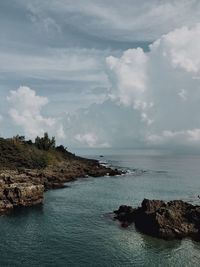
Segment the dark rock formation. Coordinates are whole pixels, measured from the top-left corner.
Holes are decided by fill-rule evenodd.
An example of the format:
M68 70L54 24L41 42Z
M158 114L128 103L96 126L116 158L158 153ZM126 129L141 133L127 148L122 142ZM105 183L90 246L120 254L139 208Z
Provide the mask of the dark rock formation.
M114 211L116 220L117 219L120 221L123 227L127 227L129 225L134 222L137 229L142 232L149 235L160 238L167 239L181 239L185 237L190 237L193 239L200 241L200 206L196 206L180 200L176 200L168 202L167 203L161 200L152 200L144 199L140 208L133 208L130 206L120 206L118 210Z

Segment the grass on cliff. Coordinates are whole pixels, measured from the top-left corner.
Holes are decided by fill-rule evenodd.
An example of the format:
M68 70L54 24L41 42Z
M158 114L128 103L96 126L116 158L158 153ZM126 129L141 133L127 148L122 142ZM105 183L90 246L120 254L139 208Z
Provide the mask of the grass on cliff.
M0 169L7 169L28 168L32 169L37 168L37 169L44 168L50 165L54 165L60 162L65 160L69 160L75 157L75 155L69 152L62 146L55 147L55 138L49 139L48 134L46 134L41 138L37 137L36 140L37 142L33 143L32 141L26 141L24 137L17 136L12 138L4 139L6 138L0 138Z

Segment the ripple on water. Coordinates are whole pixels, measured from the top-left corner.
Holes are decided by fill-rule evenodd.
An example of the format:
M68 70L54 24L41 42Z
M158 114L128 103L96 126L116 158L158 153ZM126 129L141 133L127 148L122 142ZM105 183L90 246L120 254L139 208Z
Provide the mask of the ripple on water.
M102 215L117 209L122 204L138 206L144 198L165 199L163 200L178 199L197 201L196 197L200 192L199 174L200 170L199 157L190 158L168 155L161 156L156 154L135 156L129 152L128 156L106 156L106 161L110 164L117 165L130 170L127 176L115 177L89 178L71 183L69 188L65 188L61 190L50 191L45 194L45 203L43 207L25 209L21 209L9 215L0 218L0 266L30 267L41 266L48 266L93 267L98 266L102 267L143 266L182 266L199 266L200 258L200 244L187 239L182 241L166 241L149 237L140 233L132 226L127 229L121 228L119 224Z

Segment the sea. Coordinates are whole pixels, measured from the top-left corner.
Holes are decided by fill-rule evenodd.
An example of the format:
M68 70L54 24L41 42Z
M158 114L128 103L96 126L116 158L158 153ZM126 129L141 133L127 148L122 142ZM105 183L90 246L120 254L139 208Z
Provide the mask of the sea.
M124 230L117 221L113 221L110 213L122 204L131 205L135 207L139 206L144 198L168 200L180 199L195 204L200 204L200 166L200 153L178 152L166 150L99 149L91 149L89 150L77 150L76 154L100 160L102 164L119 168L128 171L125 175L113 177L101 177L97 178L89 177L72 182L65 189L52 190L45 193L44 204L29 208L19 208L8 215L0 217L0 267L34 267L38 266L45 267L69 267L96 267L157 266L168 267L179 266L183 267L200 266L200 243L187 239L181 240L167 241L151 237L138 232L133 225Z

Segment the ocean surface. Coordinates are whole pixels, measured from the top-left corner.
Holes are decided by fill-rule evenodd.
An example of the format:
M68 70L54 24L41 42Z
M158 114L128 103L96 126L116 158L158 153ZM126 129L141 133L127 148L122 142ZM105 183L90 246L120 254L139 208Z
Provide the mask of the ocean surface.
M98 159L107 164L129 170L127 175L115 177L85 178L69 184L69 188L49 191L45 194L44 206L16 209L11 215L0 217L0 267L7 266L26 267L47 266L92 267L153 266L186 266L200 266L200 243L186 239L182 241L165 241L150 237L137 232L133 226L123 230L118 223L111 220L109 213L123 204L138 206L144 198L169 200L178 199L200 204L198 197L200 193L200 154L176 153L168 151L140 150L85 150L77 151L79 154ZM100 154L105 156L100 158Z

